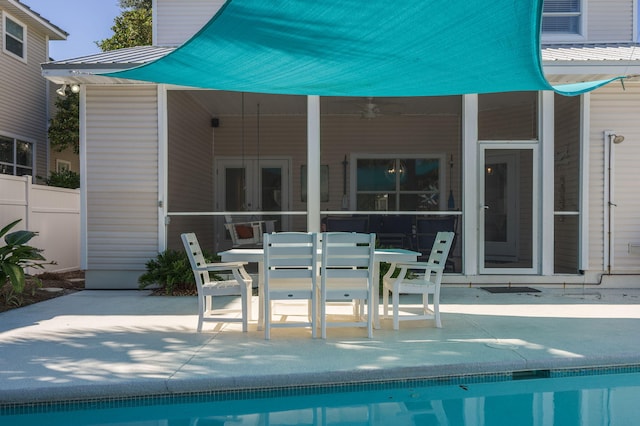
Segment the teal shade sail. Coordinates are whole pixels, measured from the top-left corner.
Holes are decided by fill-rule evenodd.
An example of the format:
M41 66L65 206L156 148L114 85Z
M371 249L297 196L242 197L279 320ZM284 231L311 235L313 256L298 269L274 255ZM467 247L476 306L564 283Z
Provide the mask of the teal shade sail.
M429 96L518 91L554 90L565 95L581 94L616 79L554 87L549 84L543 74L540 55L540 28L543 0L228 0L215 16L190 40L163 58L136 68L104 75L127 79L213 89L264 93L330 96Z

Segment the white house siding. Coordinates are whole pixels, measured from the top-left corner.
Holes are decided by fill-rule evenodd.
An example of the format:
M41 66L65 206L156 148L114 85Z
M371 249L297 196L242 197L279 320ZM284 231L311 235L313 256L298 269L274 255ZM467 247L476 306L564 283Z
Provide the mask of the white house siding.
M190 96L185 91L168 91L168 98L168 208L170 212L210 212L214 210L213 147L213 131L210 114L197 104L194 104ZM197 231L199 241L203 248L212 250L214 242L214 219L209 216L172 216L168 231L168 248L182 249L179 233Z
M589 0L587 6L587 43L633 41L633 32L634 0Z
M638 197L638 158L640 158L640 124L637 119L637 114L640 109L640 85L626 82L624 90L620 84L611 84L594 92L591 96L590 167L589 195L590 199L590 227L589 231L590 245L590 268L596 270L606 270L607 266L603 259L607 256L604 252L604 212L605 208L604 195L604 176L606 169L604 162L605 151L602 133L608 129L625 136L625 142L613 146L614 160L612 167L613 201L616 205L612 210L613 234L613 251L612 272L623 273L640 272L640 254L629 252L629 244L640 243L640 197Z
M87 268L86 284L88 288L137 288L137 278L144 270L146 262L158 254L158 106L156 85L137 85L133 86L86 86L86 214L87 228L86 232Z
M321 210L341 210L343 187L343 162L346 156L350 164L354 159L354 154L386 154L391 156L406 154L444 154L448 161L452 154L455 164L460 164L461 116L454 114L433 114L408 116L386 115L370 120L361 119L359 115L341 116L335 115L321 116L321 165L329 165L329 201L321 203ZM263 157L291 158L291 209L297 211L306 211L306 204L301 201L301 166L307 164L306 116L263 116L260 121L260 152ZM220 128L215 129L215 156L240 156L242 152L241 118L237 116L220 116ZM256 116L245 116L245 155L255 157L258 150L256 126ZM291 230L306 230L306 216L294 216L291 220ZM461 197L458 190L460 170L454 171L454 196L459 209ZM347 189L349 192L351 175L347 172ZM448 181L444 189L448 193Z
M0 134L34 143L36 157L34 166L35 174L47 176L47 149L46 140L47 118L47 80L42 76L40 64L47 60L45 35L36 32L34 26L27 26L27 59L26 63L0 50L0 74L4 82L0 85ZM0 16L0 34L3 34L3 26L2 12Z
M554 145L554 157L555 161L554 178L554 210L558 212L578 212L580 207L579 203L580 153L580 97L568 97L556 95L554 99L555 104ZM578 268L579 216L555 216L554 231L554 273L576 273Z
M244 153L246 157L268 156L272 158L292 159L291 168L291 210L306 211L306 204L301 202L300 181L300 173L301 165L306 164L307 152L306 116L299 115L295 116L262 116L260 120L260 133L258 146L258 134L256 130L256 115L245 115L244 146ZM220 118L220 127L215 129L214 135L215 141L214 153L216 157L227 156L240 157L243 151L242 136L242 119L238 116L222 116ZM290 225L293 229L300 230L306 229L306 216L296 216L291 219Z
M176 46L182 44L194 35L203 25L207 23L225 2L224 0L155 0L154 23L154 45L165 46Z

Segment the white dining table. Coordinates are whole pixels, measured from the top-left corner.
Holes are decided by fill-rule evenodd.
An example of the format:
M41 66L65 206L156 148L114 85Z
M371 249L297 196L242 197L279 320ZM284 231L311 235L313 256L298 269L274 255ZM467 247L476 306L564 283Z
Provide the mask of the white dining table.
M235 248L217 253L223 262L234 262L238 261L258 264L258 281L257 285L260 297L258 324L258 329L262 329L264 308L262 293L263 289L264 263L264 250L261 248ZM374 253L374 277L379 277L379 268L381 262L393 263L398 262L416 261L421 254L420 252L403 249L388 248L390 249L376 249ZM372 304L375 308L373 314L374 328L380 329L379 310L379 291L374 291ZM320 260L322 254L318 252L318 259Z

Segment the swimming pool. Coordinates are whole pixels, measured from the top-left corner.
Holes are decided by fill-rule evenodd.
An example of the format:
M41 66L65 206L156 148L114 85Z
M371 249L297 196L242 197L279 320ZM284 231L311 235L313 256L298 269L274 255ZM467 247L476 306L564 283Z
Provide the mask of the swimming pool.
M611 426L636 424L640 418L640 369L635 368L600 371L557 371L543 370L486 375L295 388L249 390L221 393L169 395L154 397L85 401L61 404L10 405L0 406L0 424L13 425L81 426L96 425L146 426L211 425L423 425L483 425L542 425L606 425Z

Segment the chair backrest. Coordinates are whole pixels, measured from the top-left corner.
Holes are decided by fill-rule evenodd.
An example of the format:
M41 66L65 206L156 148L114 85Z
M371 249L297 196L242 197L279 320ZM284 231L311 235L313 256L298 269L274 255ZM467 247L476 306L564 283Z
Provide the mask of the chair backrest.
M269 279L303 279L310 278L315 279L317 272L318 234L312 233L288 232L265 234L263 243L264 253L264 271L265 287L268 287Z
M424 252L432 248L438 232L455 232L455 223L456 219L455 216L447 216L443 217L420 217L416 218L416 243L418 251Z
M322 251L321 276L323 279L328 278L363 278L372 279L372 275L374 270L375 234L336 232L322 233Z
M368 232L369 222L368 216L339 217L334 217L330 216L326 218L326 232L353 232L364 233Z
M197 286L199 289L202 285L210 282L210 277L208 271L198 271L197 269L207 264L207 262L203 254L196 236L195 233L184 233L180 235L190 263L190 265L193 271Z
M448 255L452 245L455 234L454 232L438 232L435 237L435 238L428 261L430 263L444 266L446 262Z

